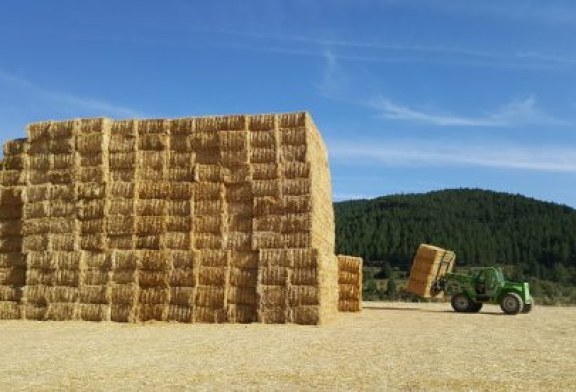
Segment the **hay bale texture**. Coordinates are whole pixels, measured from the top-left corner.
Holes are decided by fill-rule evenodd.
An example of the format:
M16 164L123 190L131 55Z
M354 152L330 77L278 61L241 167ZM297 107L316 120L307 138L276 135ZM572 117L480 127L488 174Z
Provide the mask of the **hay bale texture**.
M443 276L447 273L451 272L453 268L455 260L455 252L447 250L431 245L425 244L421 244L418 248L414 257L410 271L410 275L407 287L407 291L415 295L426 298L443 298L443 291L435 292L432 288L435 279Z
M291 113L174 119L113 121L106 118L34 123L27 128L27 139L5 142L0 184L0 318L21 318L37 320L79 320L133 322L152 320L183 322L248 322L318 324L331 318L337 311L342 294L339 284L339 265L334 254L334 224L330 177L326 148L308 113Z

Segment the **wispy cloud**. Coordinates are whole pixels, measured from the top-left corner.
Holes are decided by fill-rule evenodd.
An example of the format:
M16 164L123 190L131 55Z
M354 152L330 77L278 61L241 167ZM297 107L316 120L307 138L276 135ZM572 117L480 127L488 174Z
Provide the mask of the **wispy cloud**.
M530 125L568 125L569 122L555 118L537 107L535 96L530 96L520 100L515 100L505 104L493 111L478 117L470 117L448 113L433 112L421 110L397 103L387 98L379 97L373 100L369 103L379 114L383 118L394 120L414 122L431 125L444 126L477 127L510 127Z
M12 91L14 95L19 95L29 97L32 101L41 102L44 109L49 108L53 108L55 112L61 113L63 111L80 116L96 116L141 117L141 113L131 108L116 104L103 100L80 96L72 93L51 90L44 88L37 84L25 78L0 70L0 83L5 91Z
M414 139L416 140L394 140L375 142L369 142L335 141L328 143L332 161L346 165L376 165L428 167L432 166L467 167L472 166L499 169L512 169L538 171L576 173L576 149L556 146L538 148L523 146L506 145L502 143L486 144L438 142L430 142L426 140Z

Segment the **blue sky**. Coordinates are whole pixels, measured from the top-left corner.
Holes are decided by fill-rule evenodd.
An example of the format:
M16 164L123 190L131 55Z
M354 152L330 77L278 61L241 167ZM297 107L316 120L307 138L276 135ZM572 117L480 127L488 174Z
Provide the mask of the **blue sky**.
M481 1L436 0L298 0L126 1L1 0L0 5L0 135L3 140L24 136L25 125L33 121L91 116L108 116L113 118L198 116L217 114L310 111L330 150L334 197L338 200L461 187L474 187L521 194L576 207L576 1L485 0Z

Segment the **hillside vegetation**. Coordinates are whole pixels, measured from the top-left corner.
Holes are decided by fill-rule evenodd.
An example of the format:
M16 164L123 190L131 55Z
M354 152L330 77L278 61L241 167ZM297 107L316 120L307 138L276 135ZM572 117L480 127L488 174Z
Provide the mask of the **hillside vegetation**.
M500 265L505 266L512 278L529 280L540 294L552 297L574 297L569 302L576 301L576 290L572 290L576 285L576 210L566 206L535 200L522 196L475 189L457 189L418 194L386 196L370 200L345 201L335 204L336 222L337 252L363 256L366 265L408 271L416 248L421 243L428 243L454 250L457 255L457 267Z

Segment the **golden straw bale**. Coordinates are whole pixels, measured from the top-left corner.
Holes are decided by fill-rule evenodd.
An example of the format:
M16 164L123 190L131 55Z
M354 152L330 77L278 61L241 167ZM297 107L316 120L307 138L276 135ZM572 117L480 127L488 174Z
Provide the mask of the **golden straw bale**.
M311 212L312 206L312 201L310 196L307 195L303 196L284 196L282 199L282 206L285 212L293 214L300 213L306 213Z
M166 219L166 226L167 232L175 232L190 233L192 229L192 218L189 216L168 216Z
M76 302L79 297L79 289L75 287L59 286L55 286L51 287L45 287L45 297L48 303L57 303Z
M171 272L170 279L170 283L171 287L195 287L197 283L196 282L196 276L194 268L179 268L175 269Z
M110 196L116 198L123 198L130 199L134 198L135 192L135 184L131 182L114 182L109 185L110 192Z
M273 163L263 163L259 164L252 164L252 176L253 180L272 180L279 179L281 175L280 168L279 164Z
M113 250L111 257L114 268L115 271L122 270L135 270L141 267L141 258L142 252L137 251L133 250Z
M167 209L167 201L164 199L139 199L136 207L136 211L139 216L150 216L161 217L166 215Z
M21 244L23 252L38 251L44 251L48 249L49 239L48 234L41 234L37 235L32 235L24 237ZM18 250L16 249L6 249L3 245L3 250Z
M138 270L138 281L141 288L160 287L166 288L169 287L170 274L166 271L146 270Z
M77 180L81 182L93 182L104 183L107 179L107 171L104 167L100 166L96 166L94 167L80 167L78 175ZM72 175L68 175L70 180L65 182L63 181L60 183L68 183L75 179Z
M311 285L313 286L318 285L319 281L318 273L317 272L317 268L295 268L291 270L290 281L291 285Z
M278 163L280 160L279 150L275 147L254 147L250 149L250 153L249 162L253 164L267 164Z
M287 319L286 314L286 310L284 306L279 306L271 305L260 308L262 309L259 312L259 319L262 323L269 324L281 324L286 323Z
M192 239L190 233L168 233L164 235L164 246L166 249L177 250L184 250L191 249L192 245Z
M165 217L149 216L139 216L136 221L136 231L138 235L146 235L161 234L166 232L166 221Z
M136 248L139 249L143 249L156 250L160 249L160 236L158 235L151 235L147 236L137 236L136 239Z
M195 118L181 118L177 119L170 120L168 124L170 131L171 135L182 134L192 134L195 129Z
M110 275L108 269L92 268L88 268L83 271L83 283L87 285L106 285L110 279Z
M136 171L133 169L129 169L127 170L114 170L110 171L110 180L114 182L131 182L136 181Z
M13 252L25 250L37 250L36 247L41 247L41 243L36 242L36 235L34 239L24 240L21 236L17 236L13 237L0 238L0 252ZM30 238L29 236L25 238Z
M126 305L134 304L138 302L139 294L139 289L137 285L133 284L115 284L111 286L111 298L112 304L128 304Z
M80 249L84 250L99 251L104 251L106 248L106 235L101 233L93 233L80 237Z
M171 183L166 185L168 198L172 200L191 200L193 193L193 187L191 183Z
M138 307L138 315L139 319L143 322L152 320L163 321L167 319L168 305L148 304L143 304Z
M168 189L163 183L149 182L139 184L138 189L138 197L141 199L165 199L168 195Z
M292 316L292 322L297 324L308 325L316 325L320 323L320 306L298 306L293 309Z
M260 249L258 251L259 265L263 267L287 267L292 268L294 263L292 255L292 250L286 249Z
M213 164L195 164L195 181L200 183L213 182L223 182L225 175L225 169L221 166Z
M170 305L169 304L168 308L166 320L169 321L179 322L186 323L191 323L193 315L192 314L192 310L190 306Z
M68 154L54 154L53 156L52 169L61 170L69 169L75 165L75 155L74 153L70 153Z
M109 307L111 312L110 317L111 321L118 322L137 322L137 311L135 305L131 304L113 304Z
M224 286L226 282L227 276L227 272L226 268L220 267L206 267L202 266L199 271L198 277L198 281L199 285L220 286Z
M0 302L9 301L19 301L22 297L22 287L6 286L0 286Z
M147 270L162 271L170 270L172 268L172 264L169 256L169 252L163 251L140 251L139 254L140 263L140 267Z
M0 255L0 270L5 268L9 269L16 268L25 268L27 264L26 255L20 252L2 252Z
M50 258L51 263L43 267L41 265L35 268L53 268L53 264L57 268L61 270L79 270L81 267L81 262L82 254L79 252L65 252L57 251L55 252L51 252L46 255L46 251L44 257ZM85 256L86 261L92 260L90 258ZM29 256L29 266L31 263L31 259Z
M5 302L0 302L0 320L14 320L23 318L21 313L20 308L17 302L7 301Z
M34 203L28 203L24 205L23 210L23 215L24 219L47 218L50 216L50 204L47 202L38 202Z
M15 155L13 156L5 156L4 159L3 164L4 170L14 170L21 171L25 169L28 165L29 164L29 160L26 156L22 155Z
M200 250L194 253L197 257L200 266L213 267L225 267L229 265L230 260L231 252L224 250Z
M251 183L252 187L252 194L256 197L270 197L279 198L282 193L282 182L277 180L265 180L263 181L254 181Z
M96 133L101 133L106 130L106 128L110 126L110 120L103 118L90 118L88 119L81 119L76 126L79 127L81 133L85 134Z
M131 216L121 215L117 215L113 216L109 216L106 220L106 230L107 234L116 236L123 235L128 235L134 232L136 227L135 224L135 218Z
M25 195L27 203L32 203L45 201L50 198L50 185L41 185L37 186L28 186L26 189L26 193Z
M253 115L248 117L248 128L251 130L266 130L275 129L277 122L277 116L273 114L263 114L259 115Z
M206 200L210 201L217 200L224 198L225 194L225 189L223 184L217 183L195 183L193 189L193 197L195 201Z
M169 129L169 124L168 120L162 119L148 119L146 120L139 120L137 124L137 130L138 134L142 136L150 134L154 134L158 133L161 134L166 133Z
M50 202L49 206L50 210L50 217L76 217L77 213L77 207L75 203L67 201L55 200Z
M232 305L228 305L227 312L227 317L229 322L234 323L251 323L257 321L257 312L255 306L252 305L234 304Z
M285 286L271 285L261 285L260 288L261 303L264 307L268 307L281 306L285 305L287 300L287 289Z
M187 134L178 134L169 136L169 140L171 153L169 154L171 163L174 158L174 166L182 166L193 163L191 152L193 148L193 140L191 135Z
M194 216L193 220L194 224L194 229L196 233L211 233L218 234L223 232L225 228L225 215L222 214L218 215L198 215Z
M8 268L0 268L0 285L10 285L21 286L26 284L27 276L27 269L24 267L12 267Z
M16 207L12 205L6 205L0 204L0 216L1 216L3 220L18 220L22 219L23 215L23 209L19 207L21 206Z
M309 233L301 232L296 232L292 233L283 234L283 239L284 245L288 248L306 248L312 246L312 237Z
M224 307L225 287L215 286L198 286L196 289L196 297L195 302L196 306L203 307L209 307L217 309Z
M80 166L100 166L106 164L104 163L108 163L105 155L102 151L97 153L86 155L81 155L80 158Z
M79 250L79 245L76 241L75 237L68 234L55 234L50 236L50 249L56 251L72 251Z
M179 269L189 269L194 268L196 262L197 252L189 250L191 251L173 251L169 253L169 257L170 257L172 261L172 265L175 271Z
M264 130L254 131L249 132L250 144L250 148L261 147L275 147L278 141L277 132L273 129L268 130Z
M79 306L79 318L84 321L108 321L111 319L110 315L110 311L111 307L109 305L96 303L97 304L87 303L81 303Z
M77 307L75 303L63 302L65 303L50 303L44 317L46 321L47 320L58 321L73 320L77 318Z
M317 250L308 248L309 249L295 249L289 250L290 258L292 260L294 268L316 268L319 263L319 255Z
M23 185L27 185L26 180L27 180L25 171L15 170L0 170L1 185L6 187ZM36 182L30 181L33 184L38 184L47 183L46 178L41 178L41 175L35 177ZM31 173L31 177L35 173ZM41 174L45 177L44 173Z
M194 321L201 323L223 323L227 322L227 309L223 307L216 308L211 306L209 307L200 306L196 306L193 313Z
M107 135L102 133L98 133L94 134L88 134L80 135L76 136L76 150L81 154L85 154L87 155L100 152L105 150L104 146L107 141Z
M166 162L166 154L164 153L153 151L137 151L137 160L140 166L143 170L148 169L158 170L162 170Z
M116 270L111 273L111 282L118 284L137 284L139 276L138 271L134 270Z
M28 145L28 141L25 139L17 139L13 140L9 140L4 143L3 148L3 152L5 157L18 155L23 154L26 152Z
M303 286L291 286L288 292L289 294L289 302L290 306L313 305L320 305L320 294L319 289L317 285L305 285Z
M243 211L239 208L234 208L233 211L229 211L227 225L229 231L233 231L247 233L252 233L252 214L248 212L247 206ZM241 211L243 212L236 212ZM251 207L250 210L251 213Z
M138 142L138 147L140 150L155 151L162 151L166 149L168 141L167 135L161 134L146 134L140 136Z
M80 231L82 235L92 234L97 233L104 233L106 226L106 219L93 219L91 220L84 220L80 222Z
M170 289L166 288L147 288L145 289L141 289L139 293L139 302L142 304L161 304L168 303L170 298Z
M167 202L167 216L191 216L192 212L192 202L185 200L172 200Z
M262 267L260 271L260 275L261 275L260 279L262 284L267 285L284 285L288 282L288 278L289 268L284 267L270 266Z
M124 137L129 136L135 136L137 132L138 126L138 120L123 120L121 121L113 121L111 124L111 128L110 130L112 135L116 135Z
M307 144L307 131L306 127L299 127L295 128L283 128L279 129L280 138L282 145L292 145L299 146Z
M218 215L224 213L225 203L221 200L194 200L194 207L195 215Z
M134 249L134 239L132 235L125 235L113 236L109 234L107 240L107 245L108 249Z
M109 147L110 157L119 153L133 153L136 149L136 139L135 135L118 135L112 134L110 137L110 142ZM112 160L109 161L112 163Z
M254 195L252 191L252 186L248 183L239 183L235 184L227 184L224 190L225 194L225 198L228 202L233 201L252 201Z
M15 221L11 221L7 220L0 223L0 238L17 237L24 235L27 233L23 230L23 222L19 220ZM37 233L30 233L33 234L39 234Z
M105 304L110 303L111 297L111 291L110 287L102 285L91 286L82 285L80 288L80 302L84 304Z
M262 231L275 232L280 233L282 229L282 220L283 216L279 215L267 215L261 216L253 219L253 228L255 232L264 232Z
M281 163L282 162L306 162L307 152L307 145L300 145L296 146L292 145L281 145L279 153Z
M307 195L311 193L311 184L310 180L306 179L286 179L281 182L281 189L282 195L292 196Z
M249 305L256 306L258 303L258 295L255 287L228 287L227 290L227 302L231 304Z
M114 153L110 153L108 158L110 170L116 171L119 170L126 170L135 169L137 160L136 152L116 152Z
M256 287L258 279L258 268L244 268L230 267L230 277L229 282L231 286L240 287Z
M283 235L275 232L254 232L252 236L252 250L263 249L276 249L285 247L285 239Z
M227 167L248 167L248 163L250 162L249 150L235 150L233 151L220 151L219 162L223 165ZM232 176L233 173L229 171L227 174L229 176L228 181L233 183ZM242 181L239 179L235 181Z
M138 181L147 182L163 182L165 178L164 179L165 172L163 168L153 169L147 168L143 168L137 171L137 175Z
M107 216L111 222L114 218L115 219L114 215L122 215L127 216L134 215L135 211L135 207L136 207L134 199L110 199L109 202L109 207L108 214L111 216Z
M228 232L226 239L226 249L235 250L251 250L252 242L252 234L248 233L238 232Z
M50 192L49 196L50 200L57 200L73 202L76 198L76 188L74 184L68 184L66 185L54 185L50 187Z
M206 250L212 250L223 249L224 245L224 238L221 234L205 233L198 233L193 236L194 246L195 249Z
M35 154L37 155L30 156L30 160L29 167L31 171L40 171L45 172L51 169L52 163L52 154Z
M74 137L69 137L67 138L62 138L51 140L48 144L50 153L57 154L70 154L74 152L76 146L76 142Z
M264 216L272 214L277 214L282 213L284 208L283 202L279 199L273 197L267 196L265 197L255 197L253 203L253 214L256 216Z
M218 131L217 134L220 149L230 151L247 150L248 148L250 137L249 132L243 131L230 132L228 131Z
M98 199L102 198L106 196L106 186L101 184L89 183L80 183L77 187L77 193L78 199Z
M308 122L308 114L305 112L299 112L295 113L289 113L278 115L278 124L279 128L286 128L305 127Z

